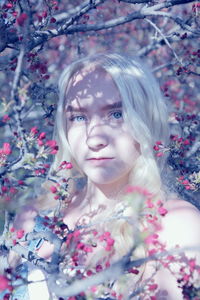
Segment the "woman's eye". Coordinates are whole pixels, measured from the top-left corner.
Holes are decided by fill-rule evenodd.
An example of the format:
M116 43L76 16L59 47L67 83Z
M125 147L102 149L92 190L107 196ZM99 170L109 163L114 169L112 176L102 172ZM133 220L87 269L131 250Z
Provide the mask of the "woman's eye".
M70 117L70 121L74 122L75 121L79 122L86 121L86 117L81 115L76 115L78 116L72 116Z
M120 111L115 111L117 112L113 112L109 115L113 116L114 119L118 119L122 118L122 112Z

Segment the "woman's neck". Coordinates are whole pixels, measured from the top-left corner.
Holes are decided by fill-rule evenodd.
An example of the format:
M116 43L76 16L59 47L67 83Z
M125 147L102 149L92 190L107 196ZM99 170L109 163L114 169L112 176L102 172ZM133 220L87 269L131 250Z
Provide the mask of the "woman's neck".
M119 201L120 197L128 183L128 177L127 179L116 182L113 184L97 184L93 182L88 180L87 186L85 187L84 194L84 199L90 206L94 207L94 208L99 206L100 205L111 206L115 203Z

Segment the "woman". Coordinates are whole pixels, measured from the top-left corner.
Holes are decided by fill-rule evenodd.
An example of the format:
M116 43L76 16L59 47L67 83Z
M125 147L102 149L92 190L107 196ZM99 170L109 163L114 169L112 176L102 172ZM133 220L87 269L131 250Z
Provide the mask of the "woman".
M168 116L166 106L157 83L149 71L139 60L118 54L98 54L74 62L63 71L59 84L60 95L56 117L55 136L59 146L59 150L51 169L51 174L59 173L61 177L69 177L73 178L74 185L69 196L65 202L67 206L62 209L63 222L72 230L78 226L84 226L92 229L83 233L83 239L88 243L90 234L97 230L98 242L102 236L105 242L105 231L109 236L109 250L102 246L101 242L97 243L85 256L77 259L77 265L81 264L85 266L84 276L90 270L94 275L96 268L100 265L102 269L116 261L130 250L136 243L137 227L141 228L140 219L136 227L136 215L134 201L137 197L128 202L123 198L128 186L133 185L147 190L146 195L150 195L156 201L162 200L166 214L159 229L159 244L165 244L165 249L170 249L178 245L182 247L200 247L200 240L198 230L200 223L199 213L190 203L180 200L167 190L166 183L168 179L166 161L166 156L156 157L152 146L160 140L165 146L169 140ZM158 287L155 291L142 294L141 299L149 299L152 294L163 300L161 295L164 290L166 299L183 299L183 295L175 277L162 264L156 273L157 263L148 263L138 269L139 275L136 279L135 274L129 274L121 281L112 282L106 286L107 295L120 299L127 299L139 284L150 278ZM36 210L25 209L16 221L17 226L31 232L35 224ZM38 255L47 259L51 256L54 247L46 241L37 249ZM72 161L73 168L69 170L61 167L63 161ZM139 247L135 257L144 257L147 249ZM189 251L190 257L198 256L198 251ZM97 298L100 292L96 290L92 297ZM48 197L48 207L51 201ZM28 218L28 223L23 221ZM71 247L69 242L66 247Z

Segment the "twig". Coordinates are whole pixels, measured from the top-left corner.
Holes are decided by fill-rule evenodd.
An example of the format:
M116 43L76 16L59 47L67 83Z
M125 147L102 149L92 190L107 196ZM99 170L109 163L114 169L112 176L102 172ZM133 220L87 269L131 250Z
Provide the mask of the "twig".
M152 0L118 0L119 2L123 2L133 4L140 4L147 3L147 4L152 2Z
M200 140L196 140L195 142L190 149L186 154L186 158L189 158L190 157L200 149Z
M19 105L18 100L18 98L16 96L17 90L19 83L22 70L23 60L24 60L25 50L24 45L22 45L18 58L17 64L15 72L14 81L13 79L13 84L11 92L11 99L15 100L16 104Z
M150 20L146 18L145 21L147 21L153 28L154 26L154 28L163 38L163 39L168 47L170 48L174 56L178 62L182 65L183 65L182 61L179 58L174 50L170 44L168 40L162 32L156 25L155 23L154 23Z

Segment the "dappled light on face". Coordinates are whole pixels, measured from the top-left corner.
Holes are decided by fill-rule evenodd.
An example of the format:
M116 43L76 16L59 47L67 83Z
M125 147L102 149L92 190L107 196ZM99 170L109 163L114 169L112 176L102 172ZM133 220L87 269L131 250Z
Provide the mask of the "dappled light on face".
M73 102L77 101L80 106L79 101L83 102L84 99L89 99L93 100L99 99L100 102L105 100L109 103L110 102L115 101L116 97L119 98L119 93L110 75L102 69L98 68L98 69L87 70L83 69L79 71L73 75L69 82L68 90L66 94L66 104L65 108ZM102 90L102 85L98 84L102 81L104 82L104 87ZM115 91L110 88L115 86Z
M118 90L111 76L101 69L97 69L88 73L80 80L75 84L76 80L74 80L74 85L69 87L68 92L66 96L67 100L67 104L65 108L67 121L67 137L71 152L77 165L89 179L99 185L106 185L112 187L122 186L128 182L129 174L133 168L136 160L140 153L139 146L135 142L132 136L131 131L124 121L123 115L122 100ZM87 94L82 93L87 87Z

